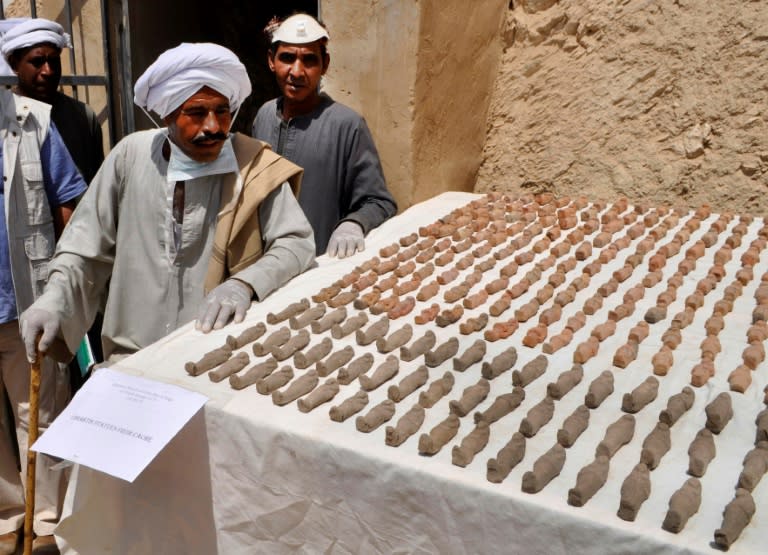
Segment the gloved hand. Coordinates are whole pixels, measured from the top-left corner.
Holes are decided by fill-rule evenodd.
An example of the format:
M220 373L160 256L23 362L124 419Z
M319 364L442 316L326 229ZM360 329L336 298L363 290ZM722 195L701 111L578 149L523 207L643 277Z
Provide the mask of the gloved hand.
M27 358L30 363L35 362L36 350L36 342L38 335L42 334L38 345L37 346L42 353L46 353L57 336L61 328L61 324L59 316L43 309L29 308L20 316L21 326L21 334L25 347Z
M344 221L337 226L330 238L327 250L328 256L333 257L344 258L353 255L356 251L361 251L365 248L363 229L359 224L353 221Z
M250 306L253 295L253 289L245 283L236 279L229 279L216 287L208 294L199 312L195 328L207 334L212 329L220 329L226 325L234 312L234 323L242 322L247 310Z

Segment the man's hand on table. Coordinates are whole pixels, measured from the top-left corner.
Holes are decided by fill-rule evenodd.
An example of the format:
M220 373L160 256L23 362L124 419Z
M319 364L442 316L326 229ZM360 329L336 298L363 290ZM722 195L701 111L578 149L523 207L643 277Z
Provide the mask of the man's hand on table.
M344 221L337 226L330 238L327 250L328 256L342 258L352 256L355 252L364 250L365 246L363 229L359 224L353 221Z
M225 326L233 315L235 323L242 322L253 298L253 289L245 283L236 279L229 279L216 287L208 294L202 305L195 325L196 329L200 330L204 333L208 333L213 329L219 329Z

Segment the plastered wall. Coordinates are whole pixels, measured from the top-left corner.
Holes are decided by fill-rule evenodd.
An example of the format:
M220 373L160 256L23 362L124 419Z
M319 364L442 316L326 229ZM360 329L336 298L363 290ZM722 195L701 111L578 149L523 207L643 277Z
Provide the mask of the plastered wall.
M474 2L462 0L408 0L321 0L320 14L330 30L331 66L324 85L330 95L362 113L368 122L377 144L388 183L401 209L447 190L472 190L479 165L486 134L486 119L501 50L501 29L505 20L507 5L506 0L484 0L480 10Z

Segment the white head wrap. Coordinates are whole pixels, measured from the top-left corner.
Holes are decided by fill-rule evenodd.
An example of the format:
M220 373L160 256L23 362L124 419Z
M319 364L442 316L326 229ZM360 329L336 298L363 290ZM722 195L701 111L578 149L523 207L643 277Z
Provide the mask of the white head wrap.
M41 18L34 18L14 24L0 39L0 53L6 61L14 51L44 43L49 43L60 49L72 46L70 35L64 32L63 27L56 22Z
M318 23L313 17L307 14L296 14L285 19L273 33L271 40L273 44L277 42L283 42L293 44L305 44L317 41L323 39L327 40L330 38L328 33L325 28Z
M26 17L20 18L12 18L0 20L0 42L3 36L10 30L17 25L30 19ZM16 75L4 57L0 56L0 76L14 76Z
M182 43L181 45L166 51L145 71L137 81L134 88L134 101L138 106L156 112L163 119L203 87L207 86L227 97L232 111L236 111L251 92L251 84L244 66L233 52L222 46L211 43Z

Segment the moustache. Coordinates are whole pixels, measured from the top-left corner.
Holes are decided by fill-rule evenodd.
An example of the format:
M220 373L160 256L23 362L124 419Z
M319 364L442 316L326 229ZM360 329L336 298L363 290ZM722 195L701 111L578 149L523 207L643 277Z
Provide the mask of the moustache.
M211 133L203 132L198 135L191 140L192 144L198 144L203 142L214 141L223 141L227 139L227 134L222 132L215 133Z

